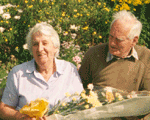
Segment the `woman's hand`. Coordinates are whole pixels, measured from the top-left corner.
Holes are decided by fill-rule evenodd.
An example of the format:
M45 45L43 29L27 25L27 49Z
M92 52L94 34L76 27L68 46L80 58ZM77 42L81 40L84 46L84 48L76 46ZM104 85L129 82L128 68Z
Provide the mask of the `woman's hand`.
M42 116L44 117L40 117L39 120L47 120L46 117L47 116Z

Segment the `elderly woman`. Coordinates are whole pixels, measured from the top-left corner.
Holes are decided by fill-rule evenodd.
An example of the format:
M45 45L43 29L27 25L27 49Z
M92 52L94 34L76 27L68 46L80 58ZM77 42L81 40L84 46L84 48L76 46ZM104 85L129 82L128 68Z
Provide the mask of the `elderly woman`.
M59 52L60 44L59 37L57 33L53 28L53 27L45 22L41 22L43 23L37 23L29 32L26 38L26 39L30 53L33 55L34 59L32 59L32 60L19 65L15 66L9 74L8 77L7 82L0 105L0 118L5 119L29 120L33 120L36 118L30 118L29 116L19 113L18 110L31 101L32 101L38 98L45 98L49 101L50 105L50 108L54 106L57 102L65 97L65 93L68 92L72 94L76 92L80 93L83 89L83 88L78 72L76 68L72 63L62 60L58 60L56 57L58 56ZM42 120L46 120L46 117L42 117L44 118L39 118Z

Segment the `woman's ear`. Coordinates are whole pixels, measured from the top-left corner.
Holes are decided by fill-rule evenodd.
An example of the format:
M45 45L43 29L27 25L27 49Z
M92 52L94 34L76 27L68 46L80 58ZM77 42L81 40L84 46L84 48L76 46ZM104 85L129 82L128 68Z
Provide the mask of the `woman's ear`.
M133 48L138 42L139 37L137 36L136 35L133 39L132 44Z

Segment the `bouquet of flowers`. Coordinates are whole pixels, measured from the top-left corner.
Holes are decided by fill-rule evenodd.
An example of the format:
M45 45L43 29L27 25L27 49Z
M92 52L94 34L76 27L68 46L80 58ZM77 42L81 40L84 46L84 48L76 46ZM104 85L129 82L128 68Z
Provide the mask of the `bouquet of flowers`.
M48 116L48 120L54 119L61 120L65 120L76 119L80 120L87 119L91 120L92 119L99 119L101 120L105 118L110 119L111 117L115 117L134 116L143 115L149 113L150 111L150 107L147 105L150 105L150 92L148 91L134 92L136 91L129 92L120 90L110 87L102 87L94 86L94 88L92 84L88 84L88 89L82 91L81 95L77 93L73 94L66 93L66 98L70 99L70 102L66 102L65 99L58 102L58 104L53 107L54 108L47 110L49 111L45 114Z

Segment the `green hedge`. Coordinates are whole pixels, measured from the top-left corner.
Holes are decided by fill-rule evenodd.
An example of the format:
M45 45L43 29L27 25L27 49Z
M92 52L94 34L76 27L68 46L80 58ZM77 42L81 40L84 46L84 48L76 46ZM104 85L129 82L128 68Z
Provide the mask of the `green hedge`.
M108 40L109 28L111 20L111 17L113 13L120 10L125 9L129 10L134 13L143 24L143 29L139 41L139 45L145 45L150 48L150 46L147 45L150 40L150 25L148 21L149 19L147 12L150 0L113 0L109 1L103 0L18 0L4 0L0 2L1 6L0 7L0 51L0 65L4 65L3 69L8 71L15 65L32 59L32 57L27 50L22 47L25 43L25 37L29 30L29 28L33 27L37 22L46 21L54 27L58 33L60 37L61 45L60 55L60 59L64 59L73 63L77 65L77 64L73 59L74 56L78 56L82 58L89 47L102 43L107 42ZM3 32L2 26L5 30ZM9 13L5 15L4 13ZM14 56L12 59L12 55Z

